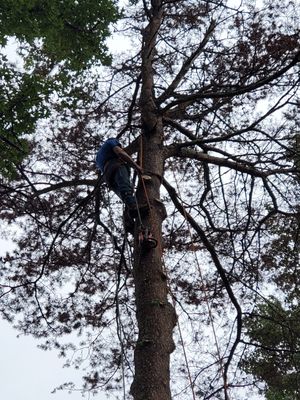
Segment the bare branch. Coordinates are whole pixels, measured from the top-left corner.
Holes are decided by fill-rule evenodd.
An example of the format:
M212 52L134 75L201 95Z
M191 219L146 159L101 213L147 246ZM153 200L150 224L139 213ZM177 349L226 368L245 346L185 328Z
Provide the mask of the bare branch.
M197 140L192 142L173 145L169 146L166 152L166 158L174 157L187 158L197 160L204 163L217 165L223 167L229 168L244 173L254 176L264 178L269 174L259 170L253 167L251 163L240 160L239 162L226 159L214 156L208 154L203 152L199 152L191 149L184 148L188 146L193 146L202 142ZM293 169L287 171L292 172L295 170ZM286 170L283 171L286 172Z
M230 283L227 277L227 274L220 261L217 253L212 243L208 240L207 236L203 230L200 226L194 219L186 210L179 199L175 189L164 179L163 184L170 196L175 206L178 210L191 226L197 233L201 239L207 250L210 254L212 259L221 278L228 295L237 312L237 328L236 337L231 349L230 353L224 368L224 378L225 384L227 381L227 374L230 363L232 359L237 346L240 342L242 327L242 312L241 307L234 293Z
M300 58L300 52L298 52L289 64L279 70L268 76L259 80L248 85L243 86L232 86L220 88L222 90L210 90L210 85L207 89L203 88L200 92L198 92L188 95L177 95L177 99L171 102L163 108L163 112L165 112L178 104L192 101L196 101L202 99L213 99L218 98L233 97L238 96L255 91L255 90L259 89L284 75L288 71L294 67L299 62Z
M75 180L68 181L64 181L54 184L50 184L49 186L39 190L36 190L36 195L40 195L61 189L69 187L86 186L92 186L94 187L97 183L97 179L73 179Z
M167 89L159 96L157 100L158 104L162 103L172 95L174 91L178 86L189 70L193 63L201 53L205 47L209 40L216 26L216 21L212 20L202 40L196 50L186 59L177 75L176 75L174 79Z

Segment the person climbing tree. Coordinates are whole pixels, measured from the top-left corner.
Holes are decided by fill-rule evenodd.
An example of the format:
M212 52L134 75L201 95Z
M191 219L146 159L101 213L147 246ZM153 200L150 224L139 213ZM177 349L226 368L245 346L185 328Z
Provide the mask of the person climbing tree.
M128 208L131 217L135 217L137 207L135 198L133 194L133 188L130 179L130 171L129 166L135 169L139 175L142 175L143 171L141 167L137 164L123 148L117 138L108 138L100 147L96 156L96 167L104 174L104 178L110 189L111 189L118 195Z

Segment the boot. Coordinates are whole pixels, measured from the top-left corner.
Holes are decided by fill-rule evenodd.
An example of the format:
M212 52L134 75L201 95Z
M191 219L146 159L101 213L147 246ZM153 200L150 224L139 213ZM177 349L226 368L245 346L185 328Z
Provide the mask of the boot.
M134 224L135 224L134 220L130 215L129 209L126 205L123 215L123 221L125 232L132 233L130 234L134 235Z

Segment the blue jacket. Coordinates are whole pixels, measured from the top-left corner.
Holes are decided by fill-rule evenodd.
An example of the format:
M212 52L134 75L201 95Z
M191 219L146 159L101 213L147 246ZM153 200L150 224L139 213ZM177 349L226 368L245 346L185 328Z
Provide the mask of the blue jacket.
M96 156L96 165L99 170L103 173L104 171L104 166L107 161L115 159L118 159L118 156L114 153L113 148L117 146L121 147L121 145L119 141L115 138L108 138L102 145L99 149Z

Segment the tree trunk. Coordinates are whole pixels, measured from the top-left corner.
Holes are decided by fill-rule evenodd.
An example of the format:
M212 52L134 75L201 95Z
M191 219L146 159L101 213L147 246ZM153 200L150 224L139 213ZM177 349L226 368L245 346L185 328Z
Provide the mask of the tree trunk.
M158 202L160 182L158 178L152 175L152 182L147 184L147 193L152 207L149 214L143 218L143 226L149 226L158 243L157 247L153 249L144 249L136 238L135 251L134 273L137 316L139 335L135 351L135 376L131 391L135 400L171 400L170 385L170 354L174 349L174 344L172 338L172 332L176 322L176 317L174 309L167 299L168 290L166 277L163 270L161 238L161 225L165 215L163 205ZM159 144L155 142L152 135L149 141L144 140L145 160L145 170L151 170L160 175L163 157ZM138 192L139 201L143 201L145 197L141 186Z
M135 250L134 274L138 329L139 333L135 351L135 377L131 388L131 392L135 400L171 400L170 383L170 354L175 348L172 336L173 329L176 323L176 316L174 308L167 300L168 290L166 275L163 270L161 231L163 219L165 218L165 207L159 202L161 179L164 165L163 142L163 129L162 120L155 105L153 86L153 72L152 63L157 33L159 29L162 17L161 0L152 0L151 18L148 26L145 30L142 55L142 70L141 111L143 127L142 142L142 154L143 168L151 173L152 180L146 183L146 192L151 205L150 213L143 217L143 225L150 228L154 238L159 242L155 249L143 249L136 237ZM136 192L139 203L143 203L147 200L144 188L141 184Z
M149 226L153 235L158 241L157 247L149 250L140 246L136 238L134 271L137 317L139 335L135 351L135 376L131 391L135 400L171 400L170 385L170 354L174 349L172 334L173 329L176 323L176 316L173 306L167 301L168 290L166 276L163 270L161 236L161 227L165 214L163 205L157 201L159 194L160 180L152 174L152 182L147 184L147 192L151 205L150 214L143 218L143 226ZM163 157L161 147L154 139L155 134L148 140L144 140L145 158L145 169L150 170L160 175ZM139 202L144 200L144 192L141 186L138 192Z

